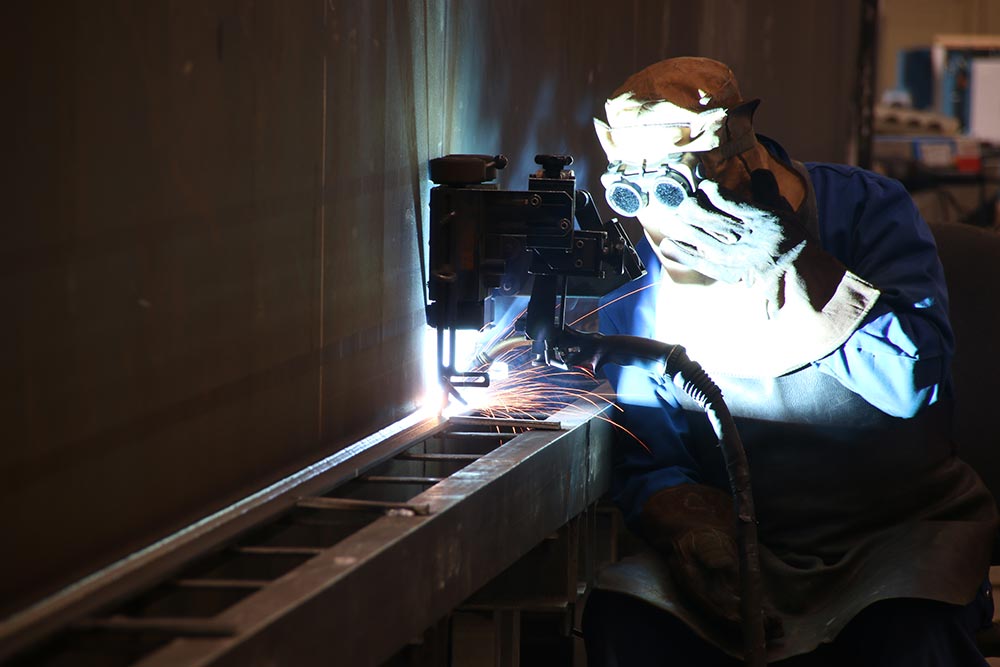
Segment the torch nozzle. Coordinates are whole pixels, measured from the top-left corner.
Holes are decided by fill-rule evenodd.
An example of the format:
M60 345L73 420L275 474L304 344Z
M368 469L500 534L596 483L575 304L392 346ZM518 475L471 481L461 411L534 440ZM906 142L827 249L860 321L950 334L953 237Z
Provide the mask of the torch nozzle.
M527 345L529 341L522 335L511 336L494 343L488 347L484 348L477 353L473 360L474 367L489 367L498 357L507 352L518 347Z

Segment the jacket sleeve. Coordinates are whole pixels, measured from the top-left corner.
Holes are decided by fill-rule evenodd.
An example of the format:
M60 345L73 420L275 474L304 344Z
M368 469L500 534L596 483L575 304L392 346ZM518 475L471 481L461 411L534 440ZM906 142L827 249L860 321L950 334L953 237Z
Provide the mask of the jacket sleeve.
M856 274L881 289L881 297L867 318L841 348L813 364L887 414L906 419L950 392L950 362L954 347L953 335L948 318L948 300L943 271L931 233L905 189L896 181L857 169L821 166L810 168L817 194L821 234L824 247Z

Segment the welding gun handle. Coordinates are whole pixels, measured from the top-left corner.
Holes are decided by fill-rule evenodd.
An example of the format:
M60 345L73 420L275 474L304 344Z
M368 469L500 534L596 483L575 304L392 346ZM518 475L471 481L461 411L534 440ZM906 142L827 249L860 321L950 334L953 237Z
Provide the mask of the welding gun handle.
M595 366L595 370L608 363L620 365L637 367L659 375L671 375L671 362L682 349L678 346L649 338L627 335L602 335L598 348L599 354Z
M675 363L678 359L686 356L682 347L643 337L627 335L605 335L598 333L582 332L566 328L559 334L559 346L564 351L563 356L566 361L575 365L591 365L595 371L607 364L638 367L653 373L671 375L676 372Z

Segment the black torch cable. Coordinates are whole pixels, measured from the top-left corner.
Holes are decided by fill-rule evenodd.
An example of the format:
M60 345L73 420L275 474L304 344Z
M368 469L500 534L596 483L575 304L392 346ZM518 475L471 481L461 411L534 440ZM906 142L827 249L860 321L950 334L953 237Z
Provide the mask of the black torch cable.
M748 460L734 421L720 389L698 363L690 359L683 347L648 338L626 335L606 335L580 332L567 328L561 332L566 351L588 359L596 370L607 363L634 366L662 374L670 379L703 408L718 439L727 470L736 516L736 532L741 580L741 614L745 664L751 667L763 667L766 663L766 644L763 610L763 592L760 567L757 531Z
M751 667L763 667L766 663L766 640L762 605L763 597L756 522L748 460L734 421L720 389L698 363L690 359L681 346L676 346L667 359L664 374L680 381L682 389L703 408L719 441L726 467L734 503L741 586L741 613L745 664Z

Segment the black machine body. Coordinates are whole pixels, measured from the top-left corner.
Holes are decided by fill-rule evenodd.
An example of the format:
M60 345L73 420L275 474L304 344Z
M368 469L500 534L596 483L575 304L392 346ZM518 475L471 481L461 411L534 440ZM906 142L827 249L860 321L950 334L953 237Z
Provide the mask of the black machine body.
M527 315L521 323L539 361L552 363L552 342L565 325L566 299L575 296L597 297L644 273L644 267L617 219L602 222L589 192L577 189L571 156L541 155L534 158L540 169L529 177L526 191L503 190L493 181L507 162L504 156L450 155L430 161L430 178L436 185L430 193L430 245L427 316L428 324L437 328L440 372L450 390L455 386L488 386L488 376L481 372L462 372L455 370L454 345L456 329L481 329L493 320L490 305L503 298L530 295ZM446 336L450 338L447 355L444 344Z

